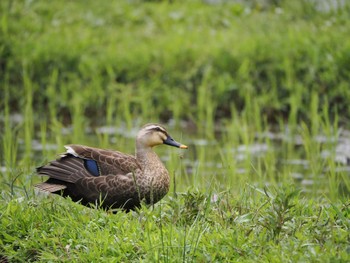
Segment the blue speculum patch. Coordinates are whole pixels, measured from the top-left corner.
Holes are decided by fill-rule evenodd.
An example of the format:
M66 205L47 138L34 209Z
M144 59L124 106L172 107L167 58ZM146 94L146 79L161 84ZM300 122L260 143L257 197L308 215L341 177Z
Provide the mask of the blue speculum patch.
M84 159L84 165L87 170L94 176L99 176L100 174L98 166L96 161L87 159Z

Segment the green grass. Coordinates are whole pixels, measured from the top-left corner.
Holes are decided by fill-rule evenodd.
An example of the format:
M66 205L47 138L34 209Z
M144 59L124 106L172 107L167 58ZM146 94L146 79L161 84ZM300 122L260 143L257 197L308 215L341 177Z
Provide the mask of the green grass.
M201 1L100 1L70 1L51 3L43 1L0 1L0 190L0 254L12 262L228 262L346 262L350 260L349 211L350 178L345 165L337 161L337 147L348 140L350 91L349 86L349 6L323 13L307 1L268 1L262 6L259 1L250 1L244 5L237 3L205 4ZM164 122L175 139L190 146L188 151L159 147L155 150L163 159L171 175L171 188L164 200L152 207L143 207L137 212L114 214L97 209L89 209L63 198L39 196L34 193L33 185L41 180L35 174L35 168L56 157L63 149L63 144L74 143L114 149L129 153L134 151L134 130L147 122ZM114 133L103 132L102 126L114 129Z
M2 206L1 227L1 253L7 256L11 262L23 261L62 262L70 261L77 262L88 261L97 262L123 261L168 262L201 262L244 261L287 262L323 262L332 261L345 262L349 260L349 203L336 202L332 203L322 198L311 200L301 198L298 191L292 190L290 186L279 190L267 189L256 189L246 186L236 196L229 192L214 194L192 191L173 197L169 196L153 209L142 207L139 212L110 214L102 211L85 208L68 200L49 198L12 199Z

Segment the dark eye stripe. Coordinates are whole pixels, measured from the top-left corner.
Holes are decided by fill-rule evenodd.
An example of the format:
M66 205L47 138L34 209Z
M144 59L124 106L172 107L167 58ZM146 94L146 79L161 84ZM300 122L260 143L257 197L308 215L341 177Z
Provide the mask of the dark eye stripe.
M149 131L158 131L163 133L167 135L167 133L165 129L161 127L157 126L152 126L154 127L149 127Z
M165 130L161 128L157 127L157 131L161 132L167 136L168 135L166 131L167 130Z

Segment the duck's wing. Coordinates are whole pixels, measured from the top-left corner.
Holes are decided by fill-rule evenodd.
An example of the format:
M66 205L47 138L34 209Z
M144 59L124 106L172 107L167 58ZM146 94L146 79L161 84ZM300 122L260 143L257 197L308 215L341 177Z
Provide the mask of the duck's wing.
M80 158L87 160L91 160L96 161L100 169L100 175L117 174L126 174L142 168L141 167L134 156L119 152L119 151L108 150L91 147L80 145L75 145L66 145L67 153Z
M85 186L97 192L101 187L105 188L105 185L113 179L116 183L118 182L131 181L130 174L138 172L142 169L134 156L129 155L119 152L110 150L106 150L80 145L66 145L67 152L63 154L57 159L37 169L38 174L49 176L50 178L47 182L36 185L36 187L44 191L55 192L67 188L67 184L75 184L79 181L80 184L87 184Z

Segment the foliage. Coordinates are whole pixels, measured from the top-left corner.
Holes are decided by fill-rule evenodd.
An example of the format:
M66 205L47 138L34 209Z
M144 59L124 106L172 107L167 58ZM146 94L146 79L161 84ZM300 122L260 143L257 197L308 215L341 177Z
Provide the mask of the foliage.
M70 123L76 106L87 119L104 120L107 112L113 117L128 122L140 114L148 118L157 115L164 119L189 119L199 125L205 122L211 123L217 118L232 116L232 107L248 113L253 110L251 105L257 104L262 114L272 121L291 115L295 119L309 121L309 103L315 93L319 99L317 107L329 102L330 115L341 112L341 120L349 119L349 53L350 41L344 36L349 35L349 6L345 2L343 6L318 10L331 1L324 0L324 4L305 0L295 1L267 1L261 6L257 0L247 4L225 1L212 4L195 1L146 2L132 1L103 2L83 1L48 3L44 1L1 1L1 15L0 46L1 66L0 81L10 86L9 99L12 110L21 111L26 101L22 91L27 82L31 87L34 110L39 111L49 108L51 114L43 117L54 118Z
M308 200L299 196L287 189L275 189L273 196L262 191L248 188L242 190L239 196L232 198L232 193L228 192L217 194L215 201L210 195L191 191L178 196L175 202L169 198L152 208L143 207L138 212L110 214L103 211L85 208L68 200L57 198L42 199L37 197L31 197L27 199L13 199L8 202L1 201L2 210L0 224L1 254L6 256L10 262L24 261L53 261L57 262L76 261L108 262L113 261L154 261L169 262L212 261L216 262L229 261L273 261L286 262L307 261L320 262L336 260L346 262L349 258L349 203L336 202L330 205L326 200ZM260 194L252 199L255 190Z

